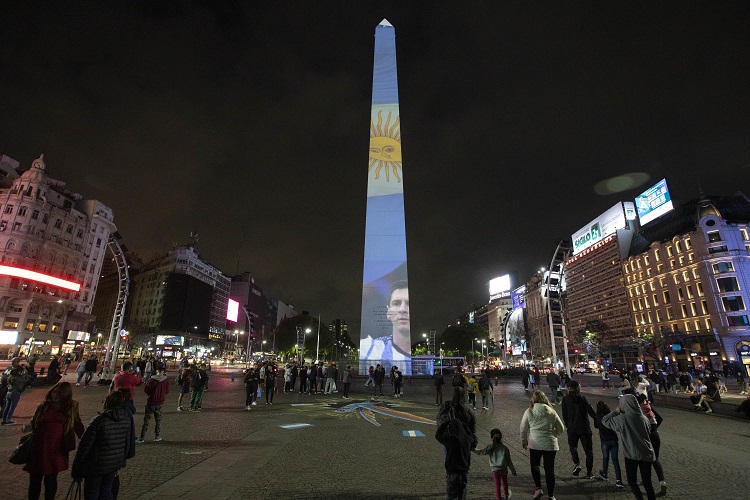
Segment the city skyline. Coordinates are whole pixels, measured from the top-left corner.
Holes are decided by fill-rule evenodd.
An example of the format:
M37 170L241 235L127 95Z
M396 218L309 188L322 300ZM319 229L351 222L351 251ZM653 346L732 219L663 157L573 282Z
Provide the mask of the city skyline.
M368 138L362 127L370 112L374 26L385 16L397 29L400 106L406 122L404 148L410 164L405 226L410 249L413 333L440 327L489 299L486 281L514 270L522 282L549 261L555 245L618 201L628 201L665 176L676 204L698 197L699 187L710 196L746 192L750 175L750 99L743 89L750 73L747 5L674 10L667 4L636 11L620 6L599 6L595 12L557 6L538 11L527 6L467 7L446 6L427 10L402 5L328 10L273 6L234 11L181 5L83 6L38 10L26 5L3 5L0 14L13 21L0 34L0 89L5 97L0 135L0 151L28 166L44 152L49 176L65 181L70 189L111 206L126 246L148 256L187 242L191 230L200 234L199 252L229 275L250 271L262 286L298 308L359 325L366 180L360 168Z

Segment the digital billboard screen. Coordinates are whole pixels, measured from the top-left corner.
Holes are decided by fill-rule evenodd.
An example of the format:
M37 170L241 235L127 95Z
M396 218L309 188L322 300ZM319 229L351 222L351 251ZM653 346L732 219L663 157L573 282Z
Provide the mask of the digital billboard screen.
M239 302L229 299L228 302L228 306L226 320L237 323L238 319L239 307Z
M526 285L522 285L511 292L512 306L513 310L525 307L525 300L524 296L526 289Z
M156 340L156 345L163 346L180 346L184 344L184 340L182 336L175 336L157 335Z
M506 292L510 291L511 286L511 282L510 275L502 275L504 276L497 277L489 281L489 287L490 301L503 296L507 296Z
M617 229L627 228L627 224L622 202L618 202L617 204L608 210L572 235L574 256L610 235L615 233Z
M90 338L90 333L83 331L75 331L71 330L68 334L67 340L88 342Z
M669 212L674 208L671 199L669 191L666 183L666 179L662 179L639 196L635 198L635 205L641 225L644 225Z

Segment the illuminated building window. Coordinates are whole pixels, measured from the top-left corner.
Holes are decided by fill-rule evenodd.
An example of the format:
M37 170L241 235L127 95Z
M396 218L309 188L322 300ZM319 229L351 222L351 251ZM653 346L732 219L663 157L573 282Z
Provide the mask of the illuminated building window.
M665 304L669 304L671 303L669 291L668 290L664 290L663 293L664 302Z
M728 316L727 319L730 327L746 326L750 325L747 315L742 315L740 316Z
M707 307L707 302L704 300L701 301L701 306L702 314L708 314Z
M720 231L709 231L708 233L707 231L708 241L711 242L717 242L721 241Z
M680 241L676 241L675 244L675 248L677 253L681 253L682 252L681 248Z
M657 323L661 322L661 318L659 310L657 310L655 311L656 321Z
M62 326L58 323L53 323L51 330L51 333L59 333L60 331L60 326Z
M682 304L681 307L682 317L685 318L688 316L687 311L687 306L684 304Z
M725 312L731 312L738 311L746 309L744 303L742 296L725 296L721 298L723 304Z
M670 260L670 268L674 268L675 266L675 260Z
M690 304L692 316L697 316L697 311L695 302L691 302Z
M666 310L667 314L667 319L670 320L674 319L673 309L670 307L669 306Z
M652 323L652 320L651 313L649 310L647 313L648 323Z
M677 294L679 302L680 301L684 300L684 296L682 288L678 287L677 290Z
M647 255L644 255L644 262L647 267L649 264L649 259Z
M660 253L658 249L655 249L654 251L654 255L655 259L657 262L660 261Z
M649 267L647 270L647 277L651 277L651 270Z
M698 331L700 330L700 322L699 320L695 320L694 322L695 330Z
M684 256L680 256L679 259L679 265L682 266L684 265Z
M27 321L25 325L24 330L28 331L32 331L35 323L32 321Z
M694 254L693 253L689 253L688 256L688 260L689 262L693 262L694 258Z
M688 298L692 299L694 296L692 287L690 284L686 285L686 286Z
M27 207L25 206L21 206L18 211L18 216L25 216L27 212Z
M673 254L672 247L668 246L666 248L668 257L673 257Z
M692 248L692 243L690 238L687 238L685 241L685 246L687 250L691 250Z
M687 271L683 271L682 276L684 282L687 282L689 278L688 276L688 272Z
M657 272L660 273L661 273L663 268L663 264L658 264L657 267Z
M3 328L6 329L17 329L18 325L19 318L15 317L7 317L3 324Z
M727 252L729 248L725 245L718 245L720 246L709 247L708 250L709 254L713 254Z
M38 327L39 331L42 332L47 332L48 322L41 322Z
M650 281L649 284L650 291L655 291L655 286L653 281Z
M679 279L679 275L678 274L674 274L673 276L673 280L675 284L679 284L680 283Z
M685 322L684 325L685 331L688 332L690 331L690 326L689 322Z
M710 318L706 318L705 321L705 323L706 329L710 331L712 327L712 324Z
M666 288L666 280L663 278L661 278L660 281L660 285L662 288Z
M653 303L655 307L659 305L657 297L657 294L653 294Z
M730 260L725 262L719 262L712 265L714 273L716 274L728 272L733 272L734 270L733 264Z

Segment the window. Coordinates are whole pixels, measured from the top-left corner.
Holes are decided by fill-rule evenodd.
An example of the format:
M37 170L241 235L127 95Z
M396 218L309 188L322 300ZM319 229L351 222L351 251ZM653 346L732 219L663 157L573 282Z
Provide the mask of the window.
M739 311L745 309L744 302L742 296L726 296L722 298L724 310L728 312L733 311Z
M60 333L60 329L61 325L58 323L53 323L51 330L51 333Z
M657 294L653 294L653 304L655 307L659 305L657 297Z
M670 246L666 247L667 251L668 258L669 257L673 257L673 253L672 248L673 247Z
M728 316L727 319L730 327L745 326L750 325L747 315L743 315L741 316Z
M27 321L25 326L24 330L28 331L32 331L35 323L32 321Z
M705 322L706 329L710 331L712 328L712 324L710 318L706 318L704 322Z
M721 241L720 231L709 231L708 233L707 231L708 241L711 242L717 242Z
M27 212L27 207L25 206L21 206L18 211L18 216L25 216Z
M704 294L702 283L698 282L697 281L696 286L698 291L698 295L701 296L705 295Z
M43 219L43 223L45 223L45 224L49 222L49 216L48 214L44 214Z
M41 322L38 327L39 331L42 332L47 332L48 322Z
M701 303L702 314L708 314L707 309L707 302L704 300L702 300Z
M687 306L684 304L682 304L681 307L682 317L685 318L688 316L687 311Z
M649 259L647 255L644 255L644 263L647 267L649 264Z
M733 264L730 260L726 262L720 262L713 264L713 270L715 274L729 272L733 272L734 270Z
M658 249L655 249L654 252L655 259L657 262L660 261L660 253Z
M71 234L72 234L73 230L73 226L74 225L70 224L66 227L66 233Z
M56 228L60 229L62 225L62 220L60 219L56 219L54 226Z
M37 220L39 216L39 211L37 210L33 210L31 216L32 219Z
M694 296L692 287L689 283L686 287L688 298L692 299Z
M669 304L671 303L669 291L666 291L666 289L663 293L664 302L665 304Z
M691 302L690 304L692 316L697 316L697 310L695 302Z
M682 288L677 287L677 294L679 302L684 300L684 296Z
M660 285L662 288L666 288L666 280L663 278L661 278L660 281Z
M11 214L13 211L13 205L8 204L5 208L4 213L9 214Z
M83 238L83 229L78 229L76 237L80 239Z
M661 322L661 318L659 310L657 310L655 311L656 321L657 323Z
M747 241L750 240L750 239L748 236L748 230L744 228L740 228L740 232L743 240Z
M12 226L12 230L15 231L20 231L21 229L21 222L14 222Z
M685 332L689 332L690 330L690 323L686 321L684 324Z
M671 307L669 307L666 309L667 313L667 319L670 320L674 319L674 316L673 311Z
M708 250L709 254L712 254L725 252L729 251L726 245L719 245L721 246L709 247Z
M97 238L96 245L97 248L100 248L101 246L102 241L101 238Z
M18 325L19 318L15 317L7 317L4 322L3 324L3 328L6 329L17 329Z
M690 237L685 240L685 246L687 250L691 250L692 249L692 245Z
M695 329L696 331L700 331L700 322L699 320L695 320L694 323Z
M677 253L681 253L682 251L680 241L676 241L675 244L676 251Z
M718 288L720 292L724 292L739 291L739 286L736 277L727 277L723 278L716 278Z

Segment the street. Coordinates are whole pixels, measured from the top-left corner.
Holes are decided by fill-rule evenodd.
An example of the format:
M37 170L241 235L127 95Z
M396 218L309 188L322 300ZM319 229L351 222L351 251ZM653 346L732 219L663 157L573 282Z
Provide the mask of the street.
M371 404L364 377L355 379L350 399L343 399L341 392L329 395L277 394L271 406L261 401L249 411L244 410L245 393L239 372L234 383L227 372L213 372L203 400L203 409L200 413L176 412L177 387L173 384L164 409L161 443L153 443L153 424L145 444L138 444L136 456L121 473L121 499L179 498L198 499L246 498L283 499L293 498L414 499L444 499L444 472L441 447L434 439L435 426L419 421L436 417L432 380L407 380L402 398L385 397L382 404ZM667 498L713 499L744 496L747 465L750 461L750 421L659 407L664 422L660 429L662 442L661 457L668 485ZM523 411L528 407L528 397L518 379L501 380L489 411L476 410L480 447L489 443L489 430L497 426L502 432L520 476L509 478L515 498L530 498L533 491L527 452L520 446L519 425ZM563 435L556 461L557 485L555 495L557 499L587 499L632 498L629 489L615 490L611 467L609 483L570 477L573 466ZM493 498L494 489L487 457L473 456L469 485L469 498ZM86 424L101 406L107 387L74 387L74 397L81 402L82 418ZM6 489L2 498L10 500L26 498L27 475L18 467L3 460L0 470L4 478L16 478L13 489ZM46 388L27 389L13 418L20 424L28 422L37 403L43 398ZM21 425L0 428L0 444L9 454L22 434ZM583 388L593 407L601 397L614 409L616 403L616 390L600 395L594 387ZM136 432L140 432L146 398L141 388L136 388ZM60 473L58 497L63 498L70 481L69 472ZM594 432L595 473L602 466L598 435ZM65 380L75 382L75 374L69 372ZM625 469L621 450L620 463Z

